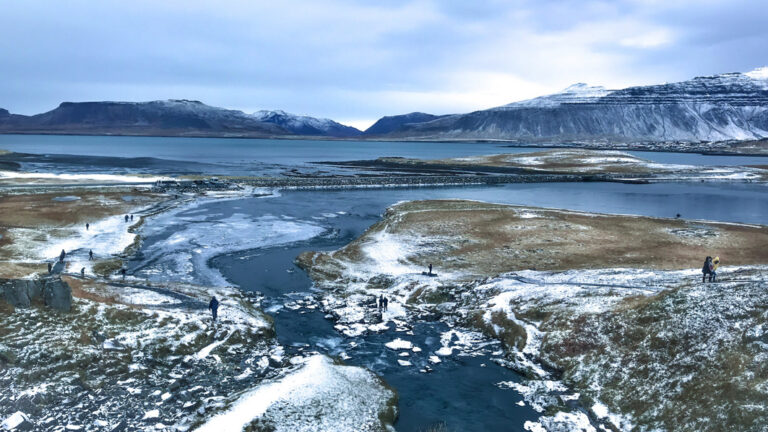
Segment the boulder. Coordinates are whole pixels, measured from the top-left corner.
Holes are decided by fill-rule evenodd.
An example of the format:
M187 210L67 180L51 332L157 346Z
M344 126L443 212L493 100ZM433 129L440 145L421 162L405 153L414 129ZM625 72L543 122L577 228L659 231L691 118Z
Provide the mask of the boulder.
M72 298L72 294L71 289L68 284L59 279L48 279L45 283L43 291L44 300L46 305L57 310L68 312L71 310Z
M0 426L3 430L14 431L26 431L31 430L34 426L29 420L26 414L22 412L18 411L5 419Z
M24 308L29 307L31 303L31 299L29 293L26 280L8 280L3 282L1 287L5 301L14 306Z
M72 300L71 288L59 278L46 278L44 279L31 280L23 279L8 279L0 280L0 297L15 307L25 308L30 306L35 301L39 301L43 302L48 306L61 311L70 312Z

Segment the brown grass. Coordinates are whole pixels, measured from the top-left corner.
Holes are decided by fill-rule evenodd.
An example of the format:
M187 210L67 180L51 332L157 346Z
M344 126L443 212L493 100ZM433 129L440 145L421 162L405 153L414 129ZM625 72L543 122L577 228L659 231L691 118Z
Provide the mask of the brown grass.
M137 207L155 199L154 195L144 191L133 190L113 191L98 191L86 189L73 189L68 191L12 195L0 195L0 227L19 227L34 228L42 226L60 227L75 224L83 224L108 217L124 214ZM71 201L53 201L53 198L70 195L79 196L81 200ZM123 201L121 197L127 194L138 197L130 202Z
M67 276L62 276L62 280L66 282L71 288L73 297L84 299L106 304L111 304L120 303L117 297L110 295L103 295L96 293L94 288L101 284L91 282L80 279Z
M122 268L123 262L121 259L115 258L114 259L102 260L98 262L93 265L93 271L98 275L103 277L107 277L113 274Z
M553 270L588 268L623 267L661 269L698 268L706 255L720 255L725 265L747 265L768 263L768 227L691 222L685 220L605 215L591 215L565 211L518 207L463 201L416 201L397 206L384 220L370 229L369 233L383 228L407 238L448 239L436 243L444 247L440 250L428 250L413 259L414 264L425 266L434 262L437 272L442 268L462 270L479 275L490 275L526 269ZM335 257L356 260L360 255L360 246L367 240L363 237L336 253ZM714 235L697 235L685 236L672 233L673 229L690 231L703 229ZM520 218L522 212L536 213L536 218Z

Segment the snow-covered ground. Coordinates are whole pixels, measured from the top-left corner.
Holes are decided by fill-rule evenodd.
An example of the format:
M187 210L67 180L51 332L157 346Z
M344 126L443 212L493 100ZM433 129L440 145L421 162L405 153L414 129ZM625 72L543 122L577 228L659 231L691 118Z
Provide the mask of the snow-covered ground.
M394 416L392 404L394 393L384 387L376 376L361 368L339 365L321 354L297 360L300 365L291 372L273 381L263 383L254 389L243 393L228 407L220 413L215 415L195 430L199 432L240 431L256 422L258 426L276 431L377 431L390 429L380 419Z
M768 420L768 411L754 409L767 395L768 385L759 366L768 355L767 316L760 305L768 300L764 287L768 280L768 266L732 266L720 268L718 284L702 284L700 269L672 270L614 267L556 271L522 270L485 279L462 269L467 260L479 259L473 249L450 261L446 255L457 247L478 244L464 231L455 229L453 238L442 238L435 226L449 232L455 219L464 218L456 209L452 218L433 221L427 216L416 219L426 224L402 226L408 212L430 211L428 204L403 203L389 209L383 221L338 252L302 255L299 262L310 272L321 291L322 308L334 316L337 330L351 336L438 317L452 328L441 336L441 349L426 354L434 359L469 352L489 337L501 340L508 349L495 360L531 378L523 383L498 383L522 393L527 404L545 414L539 421L526 423L526 430L593 430L601 424L622 430L674 430L682 428L714 430L745 426L747 431ZM717 410L699 408L729 403L716 388L731 379L743 387L741 410L745 415L738 421ZM526 221L544 217L557 230L547 209L515 209L521 220L510 223L523 234ZM435 277L428 276L420 258L438 252L444 257ZM404 354L416 347L405 334L386 343L387 348ZM706 230L682 234L673 231L682 247L691 235L707 242L720 238ZM735 355L745 367L738 370L717 365ZM373 306L380 295L389 299L389 310L380 312ZM583 232L586 228L568 216L568 229ZM475 206L482 211L499 212L478 202ZM637 218L638 226L648 229L645 218ZM400 364L404 367L412 367L406 356ZM731 232L718 235L733 240ZM720 243L708 243L714 249ZM563 231L561 241L568 238Z
M62 173L25 172L11 171L0 171L0 179L47 180L52 180L73 182L94 181L108 183L146 183L150 184L160 180L173 180L172 178L163 176L147 176L125 175L111 174L89 173L82 174Z

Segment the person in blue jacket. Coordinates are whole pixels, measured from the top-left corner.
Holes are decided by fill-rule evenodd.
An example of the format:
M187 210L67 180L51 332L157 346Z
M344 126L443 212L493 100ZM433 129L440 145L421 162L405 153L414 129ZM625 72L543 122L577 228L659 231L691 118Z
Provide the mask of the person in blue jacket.
M213 322L215 322L217 317L217 312L219 305L219 303L215 296L213 296L209 303L209 307L207 307L211 310L212 314Z

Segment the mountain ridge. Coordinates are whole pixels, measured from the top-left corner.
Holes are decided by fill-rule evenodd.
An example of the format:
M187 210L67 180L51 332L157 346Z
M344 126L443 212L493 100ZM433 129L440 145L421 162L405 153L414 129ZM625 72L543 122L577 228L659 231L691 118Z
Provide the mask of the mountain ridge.
M562 92L479 111L445 117L425 122L406 124L386 136L391 137L430 139L499 139L562 142L572 140L586 140L605 139L623 141L688 141L692 142L759 139L768 137L768 67L745 73L730 73L694 78L686 81L613 90L579 84L569 87Z
M694 78L678 82L613 89L577 83L557 93L463 114L438 115L419 112L382 117L364 132L329 119L291 114L280 110L263 110L250 114L235 110L210 106L196 100L176 99L141 102L104 101L100 102L62 102L56 109L30 116L15 114L0 108L0 133L90 134L241 137L267 138L274 137L310 137L336 139L495 140L560 143L577 142L701 142L762 139L768 137L768 66L744 73L735 72Z

